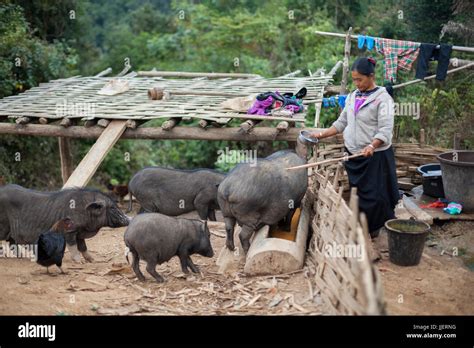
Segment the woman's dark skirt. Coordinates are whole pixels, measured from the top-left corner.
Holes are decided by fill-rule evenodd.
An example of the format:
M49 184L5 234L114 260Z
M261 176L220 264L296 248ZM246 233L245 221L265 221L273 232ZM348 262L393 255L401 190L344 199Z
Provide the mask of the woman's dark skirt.
M392 147L386 150L375 152L372 157L358 157L345 162L345 168L348 174L349 182L351 187L357 187L357 191L359 200L359 210L365 213L368 221L369 233L374 237L378 235L378 229L382 227L387 220L395 218L394 209L399 200L399 194L396 173L396 169L394 153Z

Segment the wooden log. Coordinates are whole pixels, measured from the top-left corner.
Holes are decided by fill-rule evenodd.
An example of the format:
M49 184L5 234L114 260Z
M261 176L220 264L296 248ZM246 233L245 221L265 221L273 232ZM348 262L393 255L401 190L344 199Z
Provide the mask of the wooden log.
M121 138L126 139L173 139L218 141L222 140L237 141L247 141L251 142L262 141L280 141L295 142L301 130L306 130L312 132L319 132L325 130L321 128L290 128L287 133L275 134L275 127L257 127L249 134L238 133L239 127L225 127L221 129L216 129L210 128L205 131L197 127L181 127L177 126L170 131L165 131L159 127L140 127L136 129L127 129ZM0 134L8 134L30 136L46 136L75 138L94 139L98 138L101 134L103 129L99 127L86 128L81 126L71 126L67 128L55 125L42 125L28 124L22 127L18 127L14 124L10 123L0 123ZM342 137L331 137L331 138L320 139L320 143L327 144L338 143L342 142Z
M19 124L23 125L28 123L32 120L31 119L30 117L22 116L23 117L16 118L15 122L18 124Z
M175 127L181 120L180 118L170 118L170 119L164 122L163 123L161 127L163 130L168 131Z
M246 120L245 122L241 123L240 128L241 131L245 133L250 133L250 131L260 122L256 120Z
M280 132L287 132L289 128L289 123L286 121L281 121L277 126L277 131Z
M247 255L243 273L250 275L258 275L279 274L286 273L298 270L303 267L306 250L309 224L309 208L303 207L298 223L295 241L278 238L269 238L270 232L269 226L265 226L255 233L254 237Z
M86 128L90 128L96 125L97 123L98 122L94 119L90 120L86 120L84 123L84 127Z
M164 92L163 88L158 87L154 87L148 90L148 98L152 100L159 100L163 99L164 93Z
M66 128L72 125L73 125L73 123L72 119L68 118L63 118L60 122L60 124L61 126Z
M408 197L404 195L402 199L404 207L408 210L408 212L414 216L416 220L422 221L427 223L431 225L433 224L433 217L424 211L414 202Z
M327 86L326 86L324 91L324 95L337 95L342 94L342 86L338 86L331 85Z
M209 122L207 120L203 119L201 119L198 123L199 126L204 129L209 126Z
M398 180L398 187L403 190L410 190L416 186L416 185L411 182L412 181L402 180Z
M111 120L105 119L100 119L97 123L98 126L105 128L110 124Z
M66 183L70 176L73 171L73 167L72 156L70 146L70 138L59 137L58 139L60 156L61 166L61 176L62 174L63 185Z
M126 120L113 120L107 128L105 128L96 142L91 148L68 179L62 188L75 187L85 187L96 171L102 161L126 129Z
M133 120L127 120L126 124L127 128L136 129L138 127L139 123L137 121Z

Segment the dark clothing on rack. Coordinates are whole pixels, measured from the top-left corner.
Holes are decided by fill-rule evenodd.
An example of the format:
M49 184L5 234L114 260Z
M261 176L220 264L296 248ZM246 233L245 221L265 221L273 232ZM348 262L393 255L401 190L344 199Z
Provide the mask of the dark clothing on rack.
M446 77L450 59L452 49L452 45L445 44L441 44L439 49L436 48L437 44L433 44L421 43L420 49L416 71L416 79L424 79L428 73L429 65L429 61L438 60L438 65L436 75L436 80L443 81Z

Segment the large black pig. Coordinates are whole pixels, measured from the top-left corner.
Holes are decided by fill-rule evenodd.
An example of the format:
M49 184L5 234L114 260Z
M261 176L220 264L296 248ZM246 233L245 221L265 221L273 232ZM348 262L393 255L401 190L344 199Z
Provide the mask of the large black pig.
M196 210L200 218L204 220L209 219L216 222L215 209L218 209L217 198L217 186L221 183L226 175L209 169L179 170L156 167L149 167L141 170L134 175L128 185L130 194L133 194L145 212L155 212L171 216L175 216ZM130 206L129 210L131 210L131 199Z
M66 243L74 261L80 262L79 250L86 260L92 263L93 259L87 251L85 239L95 236L101 227L120 227L128 225L129 220L110 197L97 190L82 188L74 188L51 192L43 192L27 189L17 185L10 184L0 187L0 240L9 240L19 244L32 244L37 241L41 233L48 230L58 221L67 217L74 221L75 231L66 234Z
M225 222L227 236L226 245L230 250L234 250L234 228L236 222L243 227L239 237L243 248L246 254L250 246L250 239L254 232L265 225L274 225L284 218L289 217L294 210L298 207L307 189L307 170L287 171L285 168L305 164L306 160L290 150L283 150L275 153L263 159L258 159L256 164L242 163L235 167L226 177L218 187L218 200Z

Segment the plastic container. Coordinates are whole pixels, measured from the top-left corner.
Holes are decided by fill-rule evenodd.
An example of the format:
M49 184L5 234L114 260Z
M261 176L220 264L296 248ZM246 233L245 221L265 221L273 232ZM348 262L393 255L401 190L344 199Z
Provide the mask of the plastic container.
M417 172L422 175L422 180L423 190L425 194L437 198L445 198L442 176L441 165L438 163L430 163L418 167Z
M423 251L426 238L430 230L430 226L426 223L412 219L393 219L386 222L385 225L388 234L389 256L389 260L396 265L405 266L415 266L420 262Z
M451 202L460 203L463 207L463 212L474 212L474 151L460 150L454 150L438 155L437 157L441 165L443 186L444 186L445 197Z

